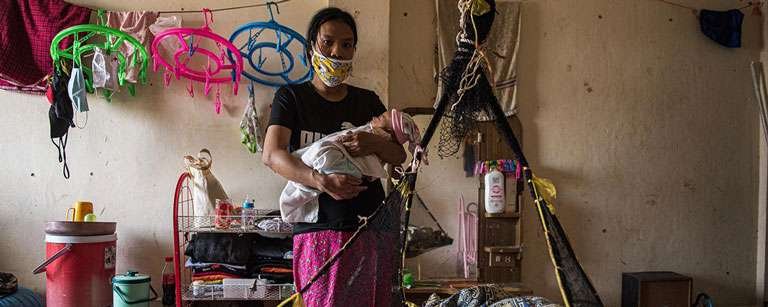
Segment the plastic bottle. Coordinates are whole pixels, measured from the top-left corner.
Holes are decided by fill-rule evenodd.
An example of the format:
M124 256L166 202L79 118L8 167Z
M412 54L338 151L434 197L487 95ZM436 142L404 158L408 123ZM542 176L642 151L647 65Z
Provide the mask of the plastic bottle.
M485 191L484 196L485 209L487 213L497 214L505 212L505 176L493 165L488 173L484 176L484 183Z
M175 277L173 265L173 257L165 257L165 261L162 270L162 287L163 291L162 304L165 305L175 305Z
M247 198L243 201L241 217L241 227L244 229L251 229L254 227L256 211L253 201Z

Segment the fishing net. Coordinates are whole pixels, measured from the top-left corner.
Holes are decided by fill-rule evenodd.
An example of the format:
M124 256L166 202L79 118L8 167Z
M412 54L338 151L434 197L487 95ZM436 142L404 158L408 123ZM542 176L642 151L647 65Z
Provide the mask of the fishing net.
M438 155L451 155L457 152L464 137L476 127L478 117L483 115L494 120L503 137L515 154L538 211L565 306L590 307L604 306L596 291L578 262L562 227L555 215L553 202L555 190L551 182L534 175L491 88L486 71L492 69L485 58L483 44L488 35L496 13L494 0L459 0L460 26L454 58L441 74L442 90L434 115L423 135L420 145L426 148L445 115L438 146ZM297 289L298 293L280 306L304 306L303 300L313 296L307 292L310 287L345 294L333 302L333 306L360 306L358 298L376 296L376 306L404 306L405 296L401 287L403 262L409 251L408 229L414 197L414 189L421 160L425 158L422 152L417 150L409 167L395 184L394 189L370 217L361 217L360 227L344 242L342 247L314 271L314 277ZM365 250L372 248L376 253L356 254L355 263L343 263L341 255ZM370 293L372 286L364 283L377 282L388 282L383 293ZM361 273L372 268L378 268L375 278L357 278ZM336 276L336 284L330 284L327 274ZM421 250L410 248L411 254ZM341 285L337 279L345 280Z

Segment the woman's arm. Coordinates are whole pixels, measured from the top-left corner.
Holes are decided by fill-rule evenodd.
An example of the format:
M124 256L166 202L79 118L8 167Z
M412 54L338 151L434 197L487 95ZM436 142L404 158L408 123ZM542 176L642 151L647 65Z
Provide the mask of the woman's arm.
M392 165L400 165L405 162L407 155L402 145L381 136L366 132L359 131L354 133L343 135L340 140L348 151L353 156L363 156L371 154L375 154L383 161Z
M264 150L262 154L262 162L277 174L287 179L316 189L326 193L338 200L354 198L362 191L367 188L364 186L359 186L361 180L354 177L342 174L335 174L323 175L307 166L299 159L290 154L287 150L288 145L290 141L291 130L285 127L277 125L273 125L268 127L265 138L264 146Z

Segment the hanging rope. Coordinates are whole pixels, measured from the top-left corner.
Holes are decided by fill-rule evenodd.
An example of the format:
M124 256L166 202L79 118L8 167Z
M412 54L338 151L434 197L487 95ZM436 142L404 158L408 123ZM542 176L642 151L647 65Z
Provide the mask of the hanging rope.
M212 12L235 10L249 8L260 7L279 4L291 1L292 0L280 0L276 1L271 1L263 3L258 4L238 6L213 9L209 10ZM190 13L197 13L200 9L195 10L191 10L167 11L158 11L159 14L167 14Z
M277 1L270 1L262 3L249 5L238 6L218 8L214 9L210 9L210 12L216 12L234 10L250 8L281 4L292 0L279 0ZM155 11L159 14L171 14L194 13L199 13L203 8L196 8L198 9L181 10L177 10ZM98 11L98 9L92 8L88 8L94 11ZM85 7L85 6L78 4L78 6Z
M669 5L687 9L694 11L698 11L701 9L694 7L685 5L667 0L655 0ZM761 1L750 1L745 5L734 9L741 10L746 9L755 6L759 6L763 4L763 2Z

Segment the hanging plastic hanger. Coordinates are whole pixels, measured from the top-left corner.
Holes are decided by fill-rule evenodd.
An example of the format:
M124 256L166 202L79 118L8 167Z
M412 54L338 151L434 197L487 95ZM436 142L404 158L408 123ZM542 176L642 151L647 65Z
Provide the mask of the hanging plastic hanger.
M280 14L278 3L268 2L266 6L269 16L269 20L265 22L253 22L242 25L236 29L230 37L230 41L233 42L245 40L245 44L240 45L239 51L242 57L247 59L248 66L242 73L247 78L261 84L273 87L278 87L283 85L300 83L310 80L312 76L312 71L304 54L307 44L306 40L302 35L290 28L278 23L275 19L273 10ZM274 49L278 56L281 69L277 71L268 69L265 64L272 58L264 57L263 49ZM262 35L266 30L275 33L275 41L265 41ZM289 49L293 44L299 44L295 47L300 50L296 55ZM300 63L301 67L296 66L297 57ZM291 75L301 74L297 79ZM228 53L231 58L234 53ZM242 38L245 34L248 38Z

